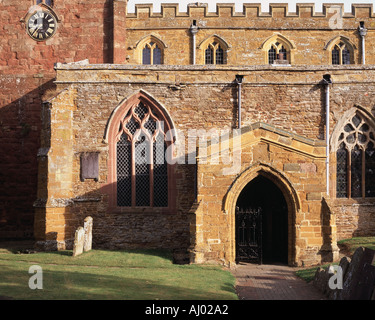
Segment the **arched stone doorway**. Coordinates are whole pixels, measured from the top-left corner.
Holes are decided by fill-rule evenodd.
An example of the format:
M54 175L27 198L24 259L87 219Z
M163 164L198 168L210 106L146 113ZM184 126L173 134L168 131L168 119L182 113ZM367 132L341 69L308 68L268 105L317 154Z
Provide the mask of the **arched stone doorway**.
M285 219L285 213L287 217L287 264L291 266L297 265L297 256L299 251L296 238L296 217L300 211L301 203L298 194L290 181L285 175L268 164L261 163L257 163L252 166L240 174L232 184L226 196L225 203L225 210L230 217L230 250L228 253L229 261L236 262L237 249L236 246L236 205L241 203L240 196L243 191L246 195L249 188L258 189L257 194L262 193L267 201L272 201L272 193L270 193L268 188L270 185L272 189L277 191L276 199L280 199L281 193L285 201L279 200L279 203L286 203L287 209L284 213L283 219ZM285 254L282 259L285 261Z
M288 204L282 192L278 186L266 177L259 175L248 183L242 190L236 202L236 261L252 261L251 254L259 255L259 262L266 263L277 263L288 264ZM246 250L246 238L247 236L249 247L254 246L254 250ZM247 215L259 215L256 219L247 217Z

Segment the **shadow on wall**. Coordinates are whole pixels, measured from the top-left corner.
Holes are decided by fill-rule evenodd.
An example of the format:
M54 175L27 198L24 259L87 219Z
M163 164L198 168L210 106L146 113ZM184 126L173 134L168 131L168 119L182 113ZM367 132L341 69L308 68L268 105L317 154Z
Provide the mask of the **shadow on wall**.
M43 93L53 87L53 80L50 80L24 95L20 98L11 102L0 108L0 148L1 152L0 163L0 239L30 239L33 235L33 224L34 210L33 206L37 193L37 178L38 172L37 155L40 144L41 116L41 105ZM15 76L11 78L4 76L0 81L2 92L0 96L5 101L15 95L25 87L33 87L35 83L42 81L33 77L25 77L20 79ZM14 89L10 84L14 82Z

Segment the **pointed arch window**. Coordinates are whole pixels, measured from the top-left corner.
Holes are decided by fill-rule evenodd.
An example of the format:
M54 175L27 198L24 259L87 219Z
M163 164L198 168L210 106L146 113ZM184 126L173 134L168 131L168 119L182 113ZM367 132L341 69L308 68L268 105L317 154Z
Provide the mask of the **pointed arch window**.
M352 48L347 44L342 41L340 41L340 42L334 45L331 52L332 60L332 64L337 65L352 64L353 62L352 56L353 56Z
M261 46L264 53L265 61L264 59L265 64L275 65L278 64L286 65L290 65L294 63L294 52L296 48L295 44L290 40L286 37L279 33L275 33L266 39Z
M139 101L132 105L118 123L114 133L114 140L111 147L112 161L114 176L111 180L114 180L114 206L120 208L133 207L149 207L151 208L160 207L164 208L169 207L170 173L170 166L167 161L172 149L167 147L171 144L167 138L167 132L170 128L164 116L159 109L143 101Z
M336 169L336 198L356 198L375 197L375 131L360 114L356 113L345 125L339 136L338 141L339 146L336 152L336 158L337 162Z
M226 50L224 50L223 45L219 42L215 40L208 44L206 49L205 50L205 64L213 64L220 65L225 64L227 63L226 54Z
M50 7L54 6L53 5L53 0L36 0L36 4L39 5L37 4L41 4L43 3L49 6Z
M153 41L150 41L145 43L142 50L142 64L147 65L159 65L163 63L162 60L162 51L160 47L157 43Z
M278 42L273 43L268 51L268 63L271 64L279 63L284 64L288 64L289 62L289 53L285 46L281 43L277 41Z

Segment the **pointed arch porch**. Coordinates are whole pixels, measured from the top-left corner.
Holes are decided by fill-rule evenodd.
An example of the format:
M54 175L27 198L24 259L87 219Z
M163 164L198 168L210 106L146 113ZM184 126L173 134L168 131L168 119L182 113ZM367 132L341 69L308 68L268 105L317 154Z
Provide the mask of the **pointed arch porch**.
M255 163L239 175L233 183L227 193L224 204L225 212L229 215L230 227L230 247L231 249L230 260L235 261L236 255L235 214L237 201L241 193L248 184L258 177L261 176L269 180L279 188L283 195L287 204L288 216L288 265L297 265L296 256L296 215L299 211L301 207L301 202L298 195L291 182L280 172L268 164L262 163Z

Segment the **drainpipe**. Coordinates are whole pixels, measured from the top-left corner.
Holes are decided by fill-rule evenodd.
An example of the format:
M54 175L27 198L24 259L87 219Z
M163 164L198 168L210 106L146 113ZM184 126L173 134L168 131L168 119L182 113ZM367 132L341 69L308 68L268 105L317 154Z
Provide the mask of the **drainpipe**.
M236 75L236 80L235 78L237 85L238 83L238 129L242 128L241 127L241 89L242 81L244 76L242 75Z
M329 178L330 174L329 165L329 134L330 130L329 125L330 103L330 84L332 84L332 82L331 78L329 74L327 74L323 76L323 83L325 86L325 96L326 116L326 192L328 196L329 194Z
M190 27L190 31L192 35L193 49L192 55L193 53L192 62L194 66L196 63L196 35L198 31L198 28L196 24L196 20L193 20L193 22L191 26Z
M361 37L362 42L361 40L362 57L362 64L365 64L365 37L367 33L367 29L364 26L364 21L362 21L361 20L360 25L358 28L359 33Z

